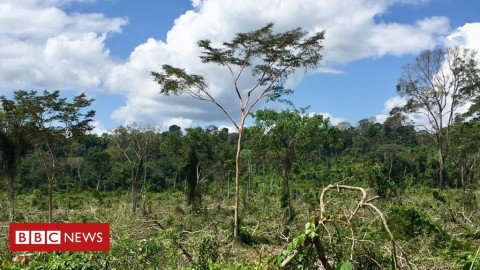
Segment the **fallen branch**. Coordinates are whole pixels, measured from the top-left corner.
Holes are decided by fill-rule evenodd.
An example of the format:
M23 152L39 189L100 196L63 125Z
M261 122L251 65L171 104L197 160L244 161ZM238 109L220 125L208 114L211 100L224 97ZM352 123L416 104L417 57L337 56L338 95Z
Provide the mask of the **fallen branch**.
M350 260L353 260L353 256L355 248L355 243L363 240L357 240L354 236L354 231L350 224L352 219L356 216L358 216L358 211L362 208L368 209L382 221L382 226L387 233L392 244L390 252L397 268L402 269L401 261L403 260L410 269L413 269L412 265L409 260L406 254L396 242L394 236L389 228L385 217L382 211L373 204L371 202L379 197L377 196L367 199L367 192L364 188L337 183L335 184L331 184L323 188L319 199L320 209L320 213L318 217L315 217L315 225L317 236L310 240L306 241L285 258L280 265L281 268L285 268L293 261L296 256L304 251L307 247L313 243L315 245L318 257L323 267L328 270L333 269L329 264L325 254L325 250L322 244L322 241L319 236L319 230L325 229L325 231L329 234L326 224L333 224L338 231L337 225L331 217L332 216L326 214L326 207L325 198L327 194L332 191L349 190L359 192L361 196L352 212L345 215L348 219L346 221L350 229L351 234L351 238L349 238L352 242L350 246ZM397 250L400 251L401 256L397 255ZM333 200L332 198L329 202Z
M184 256L190 263L194 263L193 257L192 256L179 242L175 241L175 244L180 251L181 251ZM158 226L159 227L163 230L166 230L164 226L157 220L150 220L144 222L151 222Z

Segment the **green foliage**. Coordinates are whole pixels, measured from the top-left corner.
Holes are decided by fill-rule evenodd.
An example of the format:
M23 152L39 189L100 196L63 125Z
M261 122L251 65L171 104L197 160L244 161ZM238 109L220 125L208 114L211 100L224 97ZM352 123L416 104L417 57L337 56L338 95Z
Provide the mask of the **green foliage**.
M207 270L209 269L209 265L213 263L216 263L219 257L218 250L218 244L213 241L212 239L206 237L201 240L199 251L198 260L197 265L199 270Z
M52 253L37 253L31 257L32 262L27 265L22 265L15 263L9 264L5 264L2 269L15 270L91 270L95 270L104 269L109 267L109 257L107 253L65 252L56 252Z
M248 33L239 33L229 42L223 42L222 46L214 47L211 40L200 40L197 44L202 50L201 59L203 63L212 63L226 68L231 76L233 85L231 94L238 98L241 113L239 119L232 113L231 109L221 102L220 98L216 96L202 75L187 74L186 70L168 65L162 65L162 72L150 72L161 88L160 92L165 95L188 95L199 100L210 102L222 111L238 131L238 136L235 160L235 186L234 237L238 239L240 230L238 221L239 217L240 154L242 147L242 138L246 119L260 100L279 101L285 101L282 96L293 93L293 90L285 88L285 83L289 76L299 69L306 71L314 69L319 66L321 58L322 42L324 38L324 32L319 32L312 35L300 28L295 29L281 33L273 33L273 23L269 23L264 27ZM249 72L251 75L248 81L254 82L250 85L242 86L238 85ZM289 217L292 217L291 205L289 202Z
M312 242L314 238L318 236L317 230L319 229L315 225L315 221L311 220L305 224L303 231L289 243L285 249L276 257L275 261L277 265L279 264L300 247ZM295 262L289 267L293 267L297 269L308 269L308 267L314 264L316 260L316 254L313 254L313 250L309 249L303 254L296 255Z
M43 192L37 189L33 190L31 197L30 205L39 210L47 210L48 206L47 205L47 199Z
M317 234L324 240L328 257L336 261L335 268L342 261L351 263L355 269L384 269L389 267L392 255L385 251L389 246L381 229L373 222L360 222L354 218L355 233L362 236L365 241L356 241L353 261L349 259L351 244L342 245L341 241L347 240L351 233L337 234L334 227L329 227L332 238L315 225L313 220L301 225L294 222L289 225L290 232L281 232L288 236L296 236L280 255L275 251L265 253L258 258L259 246L264 250L275 250L284 246L284 242L278 240L276 231L284 222L280 209L274 202L261 207L264 196L259 193L253 193L251 199L253 205L261 205L256 208L248 208L250 218L244 218L242 225L243 230L251 239L251 245L236 244L232 247L229 230L230 224L228 208L219 205L216 197L205 194L205 209L194 215L187 215L183 192L171 190L161 193L152 193L152 216L146 219L133 216L128 210L128 192L101 192L104 203L100 204L91 192L60 194L54 197L59 207L54 219L72 222L89 222L101 220L110 222L112 230L112 250L110 254L102 253L54 253L45 253L41 256L35 255L28 267L12 263L6 245L0 246L2 269L49 269L53 267L78 267L85 264L92 269L163 269L194 269L201 259L201 254L205 254L203 262L208 261L208 269L276 269L279 262L298 246L309 241ZM460 269L468 262L472 262L477 247L474 224L470 225L459 219L443 224L452 232L462 232L462 234L454 237L437 230L441 211L445 210L445 204L433 198L431 189L425 190L412 189L402 195L408 206L399 206L397 202L384 200L388 214L388 221L392 218L402 221L389 222L390 228L408 253L413 263L420 267L447 265L451 268ZM24 214L29 221L39 221L44 220L40 212L30 205L32 194L19 195L19 211ZM291 269L312 269L317 261L318 256L314 248L304 251L293 263ZM452 209L462 209L462 191L446 190L440 193ZM66 196L74 199L78 204L75 210L64 211ZM194 263L187 262L178 247L179 243L195 257ZM148 222L154 216L166 229L161 229ZM268 196L271 203L278 200L277 194ZM214 182L211 193L221 189ZM340 216L337 225L340 230L344 224ZM414 238L405 238L410 231L415 231ZM337 207L329 198L328 207ZM299 218L307 218L303 212L299 212ZM347 205L343 199L338 206ZM407 222L409 216L415 222ZM218 259L209 261L208 256ZM306 205L298 202L304 210ZM361 213L362 218L368 212ZM332 217L338 218L333 212Z
M254 150L268 153L274 157L272 161L278 173L282 178L284 182L284 186L280 202L282 207L288 210L287 215L289 220L294 219L294 212L291 200L291 181L297 168L311 159L316 156L316 152L323 150L336 141L334 135L337 129L330 125L329 120L320 115L311 115L307 113L305 109L286 110L279 112L266 109L257 111L254 115L256 125L247 132L247 139L251 140L253 145Z
M480 251L480 247L479 247L476 252L474 257L473 257L472 261L470 261L464 265L463 270L469 270L480 269L480 265L479 267L478 264L476 268L474 267L478 257Z
M342 262L337 265L336 270L351 270L353 269L353 265L349 262Z
M130 238L125 238L119 239L117 244L112 247L111 253L114 258L111 264L121 266L125 269L137 269L142 266L149 265L160 265L166 262L172 263L169 259L169 255L166 247L161 238L157 237L151 237L151 238L138 241Z
M439 201L440 202L445 204L446 202L447 204L447 201L444 195L442 195L440 191L436 190L433 190L432 195L434 199Z
M376 193L382 198L392 197L390 196L394 194L394 190L395 186L388 179L383 173L382 175L381 169L379 165L373 165L369 172L370 174L370 179L374 180L373 181Z
M395 236L404 240L411 240L423 236L432 236L436 238L439 244L445 241L449 238L448 234L437 224L431 218L428 213L414 206L409 205L405 206L392 206L388 209L387 214L389 218L389 223Z
M478 209L479 202L477 193L473 190L471 189L469 189L465 191L464 192L461 200L464 211L466 211L469 213L476 212Z

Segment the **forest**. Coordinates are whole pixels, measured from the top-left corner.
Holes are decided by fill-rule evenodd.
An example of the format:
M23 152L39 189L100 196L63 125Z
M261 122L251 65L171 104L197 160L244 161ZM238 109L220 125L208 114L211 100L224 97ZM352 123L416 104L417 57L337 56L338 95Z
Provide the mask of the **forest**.
M217 47L207 40L199 41L198 46L203 49L202 61L229 69L233 78L233 93L240 101L239 120L212 95L204 78L165 64L160 72L151 72L163 95L186 95L212 104L212 110L222 110L236 130L211 126L183 128L174 124L164 131L148 123L125 124L101 135L92 133L95 112L89 108L94 101L82 93L70 100L57 91L15 91L11 97L0 96L0 180L4 191L1 195L0 269L480 269L480 219L479 206L480 146L480 72L475 51L459 47L433 49L422 52L400 72L396 90L407 102L391 111L389 117L381 122L374 117L354 123L342 122L335 125L327 118L303 108L297 108L285 98L293 90L284 88L286 79L297 69L310 70L318 67L321 59L323 32L310 36L299 29L277 34L268 25L256 31L238 34L232 41ZM111 252L88 252L12 253L8 246L8 222L105 222L111 225ZM236 79L245 74L255 78L256 84L242 93ZM257 109L262 100L282 101L285 105L283 110Z

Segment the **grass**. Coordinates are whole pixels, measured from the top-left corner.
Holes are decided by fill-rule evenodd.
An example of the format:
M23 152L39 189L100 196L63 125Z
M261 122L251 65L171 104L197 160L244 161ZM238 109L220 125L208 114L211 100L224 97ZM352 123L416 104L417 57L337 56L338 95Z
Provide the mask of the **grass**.
M111 253L35 253L29 266L21 266L12 262L13 255L8 250L8 225L5 214L1 212L0 245L1 269L56 269L77 269L88 261L90 269L199 269L199 263L201 245L208 237L212 244L208 247L219 254L215 261L209 261L211 269L260 269L273 267L272 258L280 253L293 238L301 232L305 224L315 212L312 202L315 192L298 188L293 199L296 215L292 222L285 222L285 211L279 208L279 187L272 190L252 189L241 207L242 243L233 242L232 236L233 196L227 199L226 190L211 184L204 187L201 207L195 211L185 204L184 193L178 190L147 194L146 210L139 209L135 215L131 213L130 198L128 192L112 192L102 193L86 191L71 193L54 193L54 222L106 222L111 224ZM411 188L402 194L401 204L398 199L375 201L380 208L397 223L389 224L417 269L459 269L473 258L480 239L478 228L480 217L476 210L479 196L475 190L465 194L459 190L446 190L440 191L426 188L416 189ZM17 196L17 222L46 222L45 196L39 190ZM378 255L379 246L367 245L368 241L382 241L382 232L373 222L368 224L359 224L358 231L365 235L365 245L358 244L358 254ZM332 201L344 199L332 197L331 215L346 210L347 203ZM412 234L399 235L404 230L417 230ZM343 248L344 244L332 243L331 248ZM182 253L182 249L192 256L193 263ZM411 217L410 222L399 223Z

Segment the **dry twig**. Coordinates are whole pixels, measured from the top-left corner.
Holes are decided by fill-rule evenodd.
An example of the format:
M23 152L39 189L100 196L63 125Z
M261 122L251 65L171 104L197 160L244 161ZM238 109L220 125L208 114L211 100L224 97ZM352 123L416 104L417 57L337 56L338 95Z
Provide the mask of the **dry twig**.
M331 184L323 188L319 199L320 207L320 212L319 217L315 217L317 230L325 229L328 235L330 235L329 231L326 225L327 223L332 224L338 229L334 221L330 216L326 214L327 210L327 204L334 200L332 199L325 204L325 198L328 193L334 191L340 192L342 190L347 190L359 192L361 196L352 212L347 216L347 223L349 226L351 234L351 239L350 255L350 259L353 260L355 245L356 242L365 241L363 240L357 240L354 235L353 227L351 226L351 222L354 217L358 215L359 210L363 208L370 210L377 217L382 221L383 228L387 232L393 247L389 250L396 265L400 269L405 265L411 269L415 266L411 264L406 254L396 242L394 236L389 228L385 217L382 211L373 204L371 202L379 197L377 196L367 199L367 192L364 188L346 185L339 183ZM320 237L316 236L310 241L306 241L284 259L280 266L282 269L289 265L298 254L299 254L312 243L315 245L318 255L323 267L328 270L333 269L329 264ZM400 251L400 255L397 254L397 250Z

